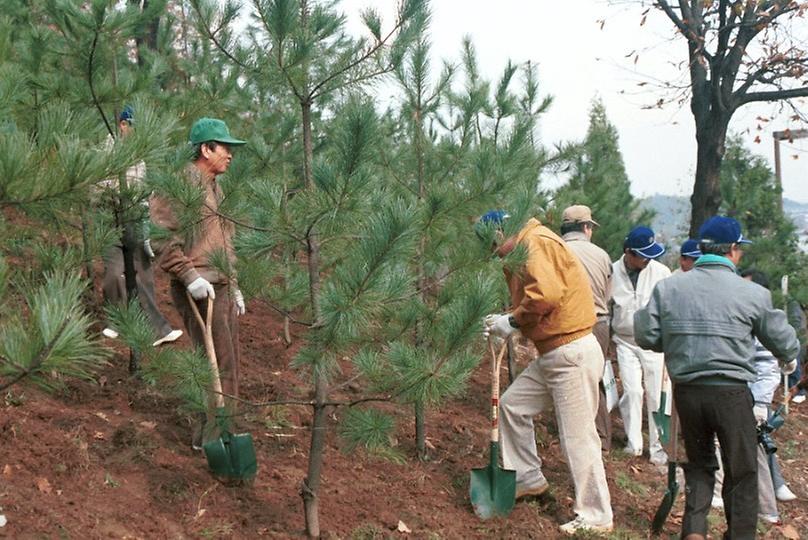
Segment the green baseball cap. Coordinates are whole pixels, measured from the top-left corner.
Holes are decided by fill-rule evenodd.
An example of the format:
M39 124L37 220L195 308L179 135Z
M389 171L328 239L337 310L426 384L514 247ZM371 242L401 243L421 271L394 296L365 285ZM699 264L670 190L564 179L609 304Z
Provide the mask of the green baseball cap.
M225 122L219 119L209 118L204 117L197 120L192 126L189 139L191 144L198 144L213 141L230 145L244 145L246 141L236 139L231 136L228 128Z

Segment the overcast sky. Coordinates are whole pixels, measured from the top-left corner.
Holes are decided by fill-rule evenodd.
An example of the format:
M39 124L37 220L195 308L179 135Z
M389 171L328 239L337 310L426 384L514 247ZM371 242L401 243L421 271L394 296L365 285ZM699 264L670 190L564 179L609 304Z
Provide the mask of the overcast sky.
M433 66L440 66L440 59L458 61L463 35L469 35L475 45L483 76L491 80L497 79L509 58L516 63L531 61L539 66L540 88L555 97L554 105L541 121L541 137L545 144L582 139L586 133L590 103L596 95L604 101L608 116L619 132L621 148L634 194L644 196L656 193L689 195L692 190L696 151L693 122L687 103L682 107L670 105L662 109L646 110L642 107L654 103L663 95L652 87L653 81L681 77L679 63L686 59L687 50L684 41L675 39L669 21L660 13L651 9L644 25L640 27L641 7L613 7L603 0L580 0L564 2L513 0L432 0L431 32ZM770 117L777 111L772 105L740 109L733 118L732 130L742 133L749 148L764 157L773 166L772 132L789 127L789 113L785 112L768 123L755 120L759 116ZM808 203L808 140L782 147L783 181L786 197ZM396 0L345 0L340 4L354 32L360 32L359 11L367 7L376 7L383 16L383 29L392 25ZM635 64L635 56L626 57L633 51L639 53ZM753 143L756 136L760 136L761 144Z

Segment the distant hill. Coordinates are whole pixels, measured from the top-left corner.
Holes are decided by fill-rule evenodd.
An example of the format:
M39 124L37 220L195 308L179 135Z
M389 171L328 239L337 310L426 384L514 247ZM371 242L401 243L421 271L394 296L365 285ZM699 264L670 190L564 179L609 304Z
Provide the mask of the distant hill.
M663 242L669 243L671 246L678 245L687 235L690 216L690 202L688 196L677 196L656 194L645 198L640 201L640 207L652 209L655 213L651 226ZM804 251L808 252L808 203L802 203L788 199L783 199L784 210L791 218L797 227L801 246Z

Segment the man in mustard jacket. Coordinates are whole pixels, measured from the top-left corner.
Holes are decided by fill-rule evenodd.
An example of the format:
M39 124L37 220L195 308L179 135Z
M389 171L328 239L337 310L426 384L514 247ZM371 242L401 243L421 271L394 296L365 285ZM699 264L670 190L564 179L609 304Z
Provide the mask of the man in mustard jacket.
M598 385L604 368L604 359L599 345L592 332L595 321L595 309L588 278L578 259L561 238L532 217L517 234L506 239L499 232L496 249L499 256L504 256L520 244L527 250L527 260L518 273L506 274L513 308L507 313L487 316L484 321L484 336L494 335L505 338L517 329L534 342L539 354L506 390L500 402L500 427L503 463L506 468L516 470L517 498L541 495L550 487L543 473L535 442L533 417L552 405L556 413L562 451L569 466L575 489L574 520L561 526L561 531L570 535L580 531L605 532L612 530L612 512L595 420L599 402ZM505 216L502 212L489 212L480 221L500 225Z

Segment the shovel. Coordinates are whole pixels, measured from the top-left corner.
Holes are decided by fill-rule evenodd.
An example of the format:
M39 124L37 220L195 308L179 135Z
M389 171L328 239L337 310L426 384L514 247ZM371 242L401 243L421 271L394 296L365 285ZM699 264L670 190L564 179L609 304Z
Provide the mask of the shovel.
M672 401L672 391L666 367L663 364L662 382L661 380L662 388L660 395L660 401L658 410L652 412L653 417L661 443L665 446L670 440L671 435Z
M669 432L671 444L671 455L668 462L667 480L668 484L666 492L654 516L651 527L651 531L653 535L657 535L661 532L666 520L675 501L679 490L676 474L678 455L678 433L679 423L678 418L673 409L673 403L671 403L672 413L669 422L670 429ZM673 393L671 392L670 397L672 402Z
M492 361L492 426L490 440L490 458L488 467L473 469L470 474L470 499L475 513L482 519L487 519L495 515L504 516L508 515L514 507L516 486L516 471L504 469L498 466L499 456L499 432L498 427L499 381L500 365L507 347L507 343L496 356L492 342L489 338L489 345Z
M192 295L188 294L188 299L197 320L204 334L204 342L211 372L214 413L209 412L208 417L216 417L212 432L205 430L206 439L203 443L203 448L210 469L215 475L231 479L248 480L254 477L257 471L257 462L252 438L249 433L234 434L230 432L229 415L225 406L212 332L213 299L208 297L206 319L203 321Z

